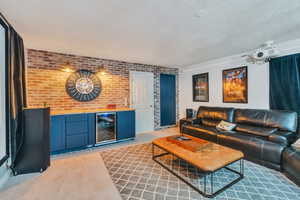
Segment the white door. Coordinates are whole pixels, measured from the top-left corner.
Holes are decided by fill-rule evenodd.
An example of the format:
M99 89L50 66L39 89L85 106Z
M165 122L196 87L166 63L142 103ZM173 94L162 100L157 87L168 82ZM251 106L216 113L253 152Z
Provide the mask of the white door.
M154 129L154 90L153 86L154 82L154 78L153 73L147 72L142 72L130 71L130 102L131 108L134 108L136 111L136 133L140 133L153 131Z

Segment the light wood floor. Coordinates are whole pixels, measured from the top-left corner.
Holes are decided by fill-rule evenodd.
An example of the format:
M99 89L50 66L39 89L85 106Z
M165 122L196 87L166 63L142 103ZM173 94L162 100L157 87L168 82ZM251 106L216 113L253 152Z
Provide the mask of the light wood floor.
M101 157L98 152L106 149L119 148L123 146L131 145L149 142L156 138L178 133L178 128L171 128L148 133L138 134L136 140L112 145L94 148L82 151L59 155L52 158L51 165L43 174L38 173L11 177L0 193L1 200L12 200L16 199L21 200L92 200L96 199L111 200L121 200L119 193L112 181L105 166Z

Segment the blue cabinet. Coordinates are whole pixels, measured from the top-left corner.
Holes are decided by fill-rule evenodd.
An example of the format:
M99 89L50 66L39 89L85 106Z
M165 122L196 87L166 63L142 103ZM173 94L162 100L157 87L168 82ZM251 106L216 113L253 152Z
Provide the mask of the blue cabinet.
M88 138L87 134L80 134L78 135L67 136L66 139L66 148L69 149L83 147L88 145Z
M74 148L83 147L88 145L88 135L89 130L88 125L88 119L87 114L74 114L72 115L67 115L66 118L66 148L69 149Z
M117 123L116 121L117 129L117 140L121 140L125 139L134 138L135 136L135 111L123 111L121 112L117 112Z
M51 144L50 149L52 153L56 153L66 151L70 151L77 148L83 148L89 146L95 145L96 141L96 113L92 113L88 114L79 114L59 115L51 117ZM117 113L116 130L117 140L129 139L135 137L135 111L122 111Z
M96 142L96 115L95 113L92 113L87 115L88 119L88 129L89 127L88 136L88 145L94 145Z
M65 150L66 146L66 140L65 142L66 137L65 132L65 116L52 116L51 119L51 123L50 130L51 128L50 139L50 148L51 152Z
M51 116L51 153L55 152L69 150L75 148L85 147L91 145L95 144L95 114L94 113L90 114L79 114L65 115Z

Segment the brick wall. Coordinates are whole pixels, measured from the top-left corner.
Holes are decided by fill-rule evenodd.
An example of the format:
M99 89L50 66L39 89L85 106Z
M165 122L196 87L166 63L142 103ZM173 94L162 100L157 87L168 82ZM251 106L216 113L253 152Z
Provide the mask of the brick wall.
M127 98L129 103L129 71L135 71L152 72L154 75L154 115L155 129L160 129L160 92L159 77L160 73L171 74L176 75L177 87L177 119L178 117L178 69L165 67L141 64L87 57L71 55L37 50L29 49L27 51L27 90L28 106L33 107L40 107L46 104L55 110L84 109L104 108L108 104L117 104L118 107L125 107ZM65 86L66 81L70 73L62 71L62 66L66 64L68 61L75 70L86 69L96 72L100 66L104 66L106 71L105 75L98 74L102 84L102 90L100 96L94 100L89 102L79 102L73 99L66 93Z

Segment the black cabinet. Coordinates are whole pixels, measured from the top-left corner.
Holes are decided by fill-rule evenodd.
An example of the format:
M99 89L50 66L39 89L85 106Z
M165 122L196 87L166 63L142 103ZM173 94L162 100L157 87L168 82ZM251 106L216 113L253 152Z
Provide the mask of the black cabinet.
M135 111L125 111L121 112L117 112L117 140L121 140L125 139L134 138L135 136Z

